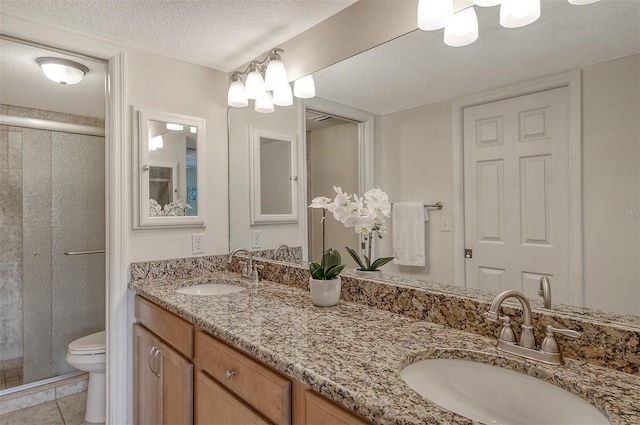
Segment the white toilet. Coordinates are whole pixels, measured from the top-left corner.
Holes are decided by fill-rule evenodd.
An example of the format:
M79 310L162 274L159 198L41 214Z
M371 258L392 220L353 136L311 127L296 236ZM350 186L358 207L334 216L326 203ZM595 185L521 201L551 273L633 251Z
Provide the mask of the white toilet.
M105 422L106 406L106 378L105 374L106 354L106 331L102 331L77 339L69 344L66 360L71 366L81 371L89 372L89 377L85 418L86 422L97 423Z

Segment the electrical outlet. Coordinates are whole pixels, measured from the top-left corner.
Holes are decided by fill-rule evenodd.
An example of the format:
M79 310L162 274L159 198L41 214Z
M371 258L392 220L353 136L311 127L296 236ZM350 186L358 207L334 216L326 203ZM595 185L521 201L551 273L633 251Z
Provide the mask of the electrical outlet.
M192 234L192 254L200 254L204 253L204 234L200 233L201 234Z
M449 217L442 217L441 226L441 230L444 232L450 232L450 222Z
M257 249L261 248L261 231L254 230L253 232L252 230L252 249Z

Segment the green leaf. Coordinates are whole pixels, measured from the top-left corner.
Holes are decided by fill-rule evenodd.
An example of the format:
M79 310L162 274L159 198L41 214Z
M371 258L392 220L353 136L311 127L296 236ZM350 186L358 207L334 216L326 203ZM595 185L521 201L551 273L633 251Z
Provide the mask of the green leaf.
M356 252L356 251L351 248L347 247L344 248L348 251L348 252L350 255L359 266L360 269L364 269L365 266L360 258Z
M339 275L340 272L344 269L345 265L336 265L327 270L325 274L325 278L326 280L330 280L334 278Z
M323 270L321 265L316 262L312 262L310 263L309 264L309 268L310 274L313 279L323 279L324 274L324 270Z
M373 264L371 264L371 268L368 270L376 270L394 259L394 257L381 257L373 262Z
M341 261L341 257L338 251L332 248L328 248L325 252L323 256L323 263L322 263L326 269L329 269L331 266L340 265Z
M366 268L363 270L372 270L371 267L370 259L367 255L363 255L364 259L365 257L366 264Z

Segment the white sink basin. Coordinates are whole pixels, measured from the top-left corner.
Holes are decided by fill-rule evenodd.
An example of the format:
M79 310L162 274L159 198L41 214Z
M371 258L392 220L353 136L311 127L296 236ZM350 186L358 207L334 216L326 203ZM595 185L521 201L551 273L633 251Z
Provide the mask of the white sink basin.
M202 284L184 287L175 290L175 292L183 294L203 296L220 295L235 293L240 292L245 290L245 288L241 286L237 285L224 284L210 283L205 283L207 284Z
M445 408L468 418L488 424L561 424L565 425L610 424L606 417L594 407L582 399L556 386L535 378L503 368L466 360L440 359L430 359L417 362L406 367L400 373L402 379L420 395Z

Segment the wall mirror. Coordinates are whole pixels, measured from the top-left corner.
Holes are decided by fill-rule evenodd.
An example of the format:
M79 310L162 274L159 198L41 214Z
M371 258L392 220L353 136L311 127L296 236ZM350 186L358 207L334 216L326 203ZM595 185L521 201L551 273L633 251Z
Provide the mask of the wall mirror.
M443 211L429 211L430 220L426 226L427 266L420 268L385 265L385 272L444 284L465 285L453 278L453 232L441 230L442 218L455 219L451 205L461 192L453 186L451 112L453 100L566 72L581 74L582 98L582 231L584 304L576 306L640 316L640 267L638 263L640 242L640 180L637 164L640 147L638 131L639 92L638 65L640 61L639 27L640 7L636 1L601 0L589 5L575 6L565 1L542 0L542 15L534 24L518 29L502 29L498 22L499 8L476 8L480 31L480 38L469 46L454 48L444 45L441 31L415 31L314 73L317 97L376 114L375 155L375 185L384 189L393 201L444 202ZM379 255L390 253L391 229L380 245ZM429 90L420 89L409 82L418 77L430 84ZM231 240L238 231L237 225L230 230ZM553 309L562 309L556 295ZM230 126L236 125L236 117L231 115ZM496 291L485 290L489 299ZM552 285L561 285L552 278ZM614 321L615 314L606 314ZM304 119L299 115L292 120Z
M138 129L138 138L137 161L134 157L135 168L134 175L138 178L136 199L133 200L137 208L136 228L163 227L203 227L205 223L205 209L204 190L199 190L203 182L203 166L202 162L205 137L205 119L169 113L142 109L136 112L136 121Z
M262 129L250 128L250 180L251 224L270 223L294 223L298 222L297 189L297 156L296 135Z

